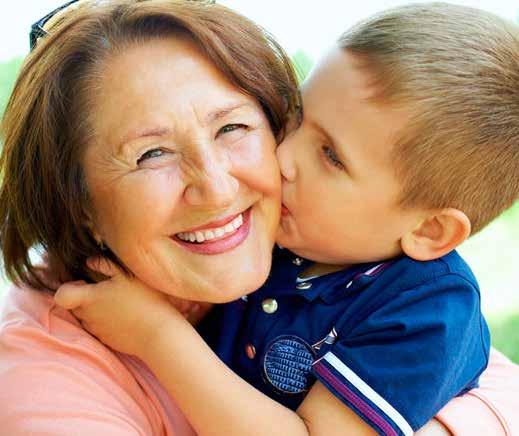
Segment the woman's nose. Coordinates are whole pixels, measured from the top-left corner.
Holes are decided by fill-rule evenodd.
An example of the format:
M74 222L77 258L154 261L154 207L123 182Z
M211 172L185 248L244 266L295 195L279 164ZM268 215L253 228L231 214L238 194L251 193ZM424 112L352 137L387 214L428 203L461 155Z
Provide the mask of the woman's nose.
M295 135L290 135L290 137L284 139L281 144L277 148L276 153L281 173L283 179L289 182L293 182L295 180L297 171L293 153L293 136Z
M200 167L186 188L184 195L187 202L192 205L197 206L204 206L221 208L230 206L235 200L239 189L239 181L230 173L230 166L224 162L218 161L215 156L206 158L200 163Z

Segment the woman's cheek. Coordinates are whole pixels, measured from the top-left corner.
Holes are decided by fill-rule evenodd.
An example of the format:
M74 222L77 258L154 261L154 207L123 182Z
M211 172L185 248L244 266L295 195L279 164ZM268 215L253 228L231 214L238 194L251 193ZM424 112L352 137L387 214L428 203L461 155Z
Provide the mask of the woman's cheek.
M230 151L230 159L232 163L233 170L237 177L244 181L247 186L257 192L267 195L280 196L280 172L275 153L276 144L274 138L270 133L267 135L259 134L252 134L240 141L239 145Z
M153 223L164 224L171 218L182 195L182 182L177 168L162 168L157 169L141 171L127 176L126 180L122 181L117 188L105 201L114 223L119 228L136 228L153 225Z

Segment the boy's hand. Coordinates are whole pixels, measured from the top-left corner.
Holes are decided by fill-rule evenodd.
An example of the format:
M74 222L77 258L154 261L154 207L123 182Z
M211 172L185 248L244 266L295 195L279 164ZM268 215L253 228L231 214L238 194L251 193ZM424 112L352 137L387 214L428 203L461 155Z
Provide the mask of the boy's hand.
M88 284L82 281L65 283L59 288L54 297L57 304L73 312L81 321L84 327L103 342L118 351L130 354L139 355L151 343L153 339L168 322L175 318L184 322L183 317L192 323L198 322L211 309L211 304L191 302L167 295L150 288L136 278L131 278L106 259L98 258L88 260L88 267L110 278L106 280L95 284Z

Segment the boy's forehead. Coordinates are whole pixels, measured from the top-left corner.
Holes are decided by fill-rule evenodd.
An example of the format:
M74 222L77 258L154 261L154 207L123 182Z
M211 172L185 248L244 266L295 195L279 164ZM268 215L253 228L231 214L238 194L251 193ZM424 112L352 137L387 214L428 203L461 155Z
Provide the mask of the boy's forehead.
M372 167L386 165L392 155L393 147L409 120L409 110L401 106L397 107L376 101L377 87L373 77L362 60L341 48L336 48L329 51L313 70L303 88L304 117L309 125L317 126L319 131L324 131L329 138L333 138L335 144L339 150L343 149L356 162L362 161Z
M303 92L310 94L318 94L323 98L327 96L332 97L336 100L349 99L353 98L361 101L370 102L376 97L378 89L374 75L368 68L363 59L355 55L340 47L334 47L328 51L312 70L308 78L303 85Z

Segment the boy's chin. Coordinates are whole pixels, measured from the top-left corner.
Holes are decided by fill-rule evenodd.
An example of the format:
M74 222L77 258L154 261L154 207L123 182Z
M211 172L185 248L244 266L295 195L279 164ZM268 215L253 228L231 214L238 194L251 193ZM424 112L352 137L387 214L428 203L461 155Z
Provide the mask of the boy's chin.
M276 233L275 240L276 244L284 248L290 248L290 239L287 234L285 230L280 226L279 226Z
M297 244L295 244L293 238L287 237L287 235L285 234L278 234L276 238L276 244L280 247L289 250L295 254L298 255L297 253L298 249L297 248Z
M286 248L289 248L294 245L295 235L293 223L289 220L282 216L279 225L276 232L275 239L276 243Z

